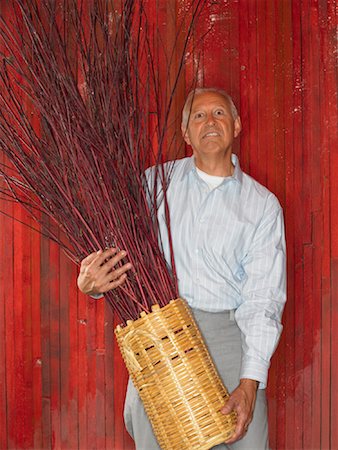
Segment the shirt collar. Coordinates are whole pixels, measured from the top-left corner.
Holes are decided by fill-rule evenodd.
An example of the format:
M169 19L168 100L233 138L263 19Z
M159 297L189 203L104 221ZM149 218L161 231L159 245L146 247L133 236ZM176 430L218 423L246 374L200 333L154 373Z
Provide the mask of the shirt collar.
M235 181L239 183L241 186L243 179L243 173L240 166L238 158L235 154L231 153L231 159L234 166L234 172L232 176L226 178L231 178ZM195 158L196 157L192 156L186 159L186 161L185 165L183 169L181 181L189 173L193 171L197 172L196 171Z

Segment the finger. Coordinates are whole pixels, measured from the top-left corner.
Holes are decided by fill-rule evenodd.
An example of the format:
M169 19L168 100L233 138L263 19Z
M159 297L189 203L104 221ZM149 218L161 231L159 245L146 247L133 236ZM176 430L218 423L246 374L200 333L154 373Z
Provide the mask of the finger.
M111 247L113 248L109 248L102 251L102 250L98 252L97 258L95 258L92 262L93 267L99 267L103 265L115 255L119 251L117 248Z
M221 408L221 412L224 414L229 414L235 409L236 405L236 404L235 400L231 397L230 397L226 404Z
M99 250L98 252L94 252L90 254L81 261L81 266L85 266L90 264L91 262L95 260L95 259L101 251Z
M245 428L246 421L243 416L242 417L239 413L237 416L237 421L234 433L229 440L226 441L227 444L230 444L240 439L245 435L246 431L246 426Z
M250 424L248 422L244 427L244 434L246 434L248 430Z
M100 292L105 293L111 290L115 289L120 286L125 282L127 278L127 274L125 273L124 273L119 278L109 282L105 285L105 287L100 290L102 291Z
M102 292L106 292L119 286L124 282L127 277L126 272L133 267L131 263L126 263L121 267L115 270L109 270L103 277L101 273L100 278L95 281L95 288Z
M132 265L131 263L127 263L117 269L111 270L108 272L106 277L110 278L109 282L119 278L121 276L126 272L131 269L132 269Z
M86 266L89 270L97 273L101 272L102 273L106 273L110 270L122 259L126 256L126 251L120 251L115 248L111 248L103 251L101 250L97 252L97 256L92 260L90 264ZM118 252L117 256L113 256ZM100 269L103 268L103 270Z
M127 276L126 272L131 269L132 269L132 264L130 263L126 263L121 267L115 270L109 270L104 276L103 278L102 275L99 281L98 279L98 284L101 285L100 290L105 289L105 291L110 290L120 285L118 281L121 277L125 275ZM124 280L127 277L123 277L123 282ZM116 281L118 283L113 283Z
M125 282L127 278L127 274L124 273L117 279L111 282L110 281L110 285L109 289L114 289L120 286Z
M133 266L129 263L123 264L121 266L121 263L126 256L127 252L123 250L121 251L120 251L114 256L104 262L101 266L104 270L105 274L110 274L113 272L117 271L117 275L124 273L125 271L130 269ZM122 269L121 273L119 270ZM126 265L128 267L123 267Z
M115 266L116 264L126 257L127 253L125 250L121 250L113 256L109 262L111 264Z
M103 267L107 272L113 270L116 265L126 257L127 253L124 249L119 251L116 249L108 249L100 255L100 257L92 263L94 268L96 268Z
M244 428L239 429L236 427L234 432L231 437L231 438L226 441L225 440L226 444L231 444L242 438L245 434Z

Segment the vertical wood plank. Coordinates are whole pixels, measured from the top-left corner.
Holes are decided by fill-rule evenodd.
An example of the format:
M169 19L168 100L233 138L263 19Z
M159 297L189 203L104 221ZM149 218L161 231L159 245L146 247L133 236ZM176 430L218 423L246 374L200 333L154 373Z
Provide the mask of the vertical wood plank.
M313 356L312 365L312 393L311 436L311 446L321 448L321 420L318 420L321 402L322 391L325 387L327 380L322 379L321 372L322 335L322 301L322 273L323 251L321 243L323 242L323 213L320 211L313 214L313 240L314 244L313 265L313 286L312 299L318 299L318 301L313 301L313 308L314 312L313 321L311 325L312 331L312 352Z
M78 294L78 315L77 319L78 323L78 367L77 371L79 375L78 382L78 404L79 438L79 448L88 448L87 433L87 380L88 374L87 351L86 338L87 340L87 325L88 321L87 312L88 301L87 297L81 294Z
M285 331L277 352L276 359L278 363L277 370L279 382L285 385L284 397L278 405L278 410L284 410L283 417L278 419L284 422L283 432L285 436L284 441L285 448L294 448L294 415L295 411L294 394L294 360L295 356L294 349L295 343L294 328L295 324L294 317L293 273L294 261L293 257L294 237L293 231L294 227L293 221L295 212L292 199L294 192L294 183L295 168L293 162L293 115L294 111L293 94L293 65L292 30L292 7L291 2L275 2L276 10L277 33L275 39L275 47L280 55L277 59L276 71L277 75L276 97L278 108L278 113L275 124L277 145L271 170L275 181L271 186L273 190L277 195L284 209L287 245L288 269L288 276L287 307L283 318L283 322ZM283 353L282 363L280 363L280 353Z
M8 325L6 321L8 304L7 303L8 298L13 298L13 221L3 214L12 215L12 204L3 200L0 195L0 211L5 214L0 213L0 362L1 360L0 368L0 448L7 448L9 443L9 422L8 418L9 406L9 400L8 396L9 388L8 377L12 375L9 371L10 363L7 352L8 348L6 344L8 337ZM5 2L0 5L0 14L6 18L8 5ZM5 164L5 159L4 154L0 153L0 164ZM0 186L3 187L4 183L0 179ZM0 51L4 50L2 45L0 45Z
M338 167L336 128L337 121L334 46L336 13L334 0L306 0L284 1L256 0L220 1L207 2L195 34L195 44L212 23L213 29L199 49L204 53L198 82L226 88L240 104L243 129L238 150L242 167L277 194L285 210L288 250L288 301L284 317L284 334L272 364L269 384L269 412L271 448L281 450L338 448L338 429L335 424L338 413L338 366L335 361L338 350L338 293L336 280L338 276L338 234L337 187ZM96 302L76 293L76 269L57 248L11 219L0 216L0 359L0 448L80 448L129 450L134 447L124 428L122 414L127 375L113 336L113 318L103 301ZM148 2L155 47L161 45L155 27L162 26L168 42L173 41L178 23L177 16L186 6L182 0L164 1ZM184 95L194 76L196 58L188 61L171 120L176 121ZM14 206L0 199L0 208L11 214ZM14 213L18 219L27 219L23 211L15 206ZM1 2L0 11L4 15L9 2ZM165 76L164 69L159 69L159 76ZM162 68L164 60L158 60L157 65Z
M95 399L96 391L97 368L96 365L96 322L95 324L96 303L93 299L89 300L88 297L86 300L88 304L88 312L86 352L88 368L87 377L86 401L87 413L87 444L89 448L96 448L96 397Z
M308 238L312 242L313 256L320 251L320 244L314 241L316 228L315 217L316 211L321 209L321 191L318 187L321 178L320 169L320 130L316 125L320 120L319 83L319 60L318 56L319 44L319 35L317 31L318 21L318 10L315 4L311 1L305 2L307 13L302 15L303 29L304 86L304 124L306 128L304 135L304 151L308 156L308 177L308 186L306 191L308 195L308 212L311 218L308 222L311 234ZM312 287L310 295L307 299L306 304L307 313L305 335L304 356L310 358L307 362L308 367L304 372L305 377L304 394L305 401L304 410L304 445L308 448L319 446L320 436L316 436L315 413L315 407L319 402L314 381L318 381L316 370L317 364L316 340L320 338L320 321L320 295L316 292L314 275L318 270L321 274L321 267L316 266L314 258L311 273L305 273L305 279L312 278ZM307 391L312 396L306 396Z
M104 304L105 316L105 341L106 355L104 363L105 377L105 409L104 413L105 417L106 443L106 448L114 448L114 439L115 433L114 426L117 421L116 419L114 407L114 397L115 391L114 386L115 378L115 374L113 362L113 343L115 338L113 331L113 314L109 304ZM117 389L123 390L120 382ZM116 377L116 384L118 384L118 377ZM122 434L126 432L123 429Z
M258 97L257 84L258 72L257 49L257 0L252 0L251 2L247 2L248 18L248 42L243 44L247 46L247 64L248 68L247 75L247 80L248 84L246 93L248 113L247 122L245 125L245 129L247 134L247 146L242 149L243 152L248 154L248 166L244 166L243 169L259 181L259 168L258 137Z
M77 370L78 366L77 341L78 337L77 332L77 291L75 281L77 271L73 263L61 251L60 258L60 378L60 399L61 415L60 419L61 441L61 447L67 449L78 448L78 418L77 411L78 389L78 383L79 375Z
M50 305L49 328L50 352L50 407L52 434L52 449L57 449L61 447L61 404L60 400L61 394L61 363L60 332L60 325L61 321L60 312L60 250L54 243L50 243L49 264L49 291Z
M114 411L115 417L123 417L123 410L125 394L127 379L128 378L116 340L114 338L113 347L113 355L114 377ZM123 421L119 420L114 422L114 440L115 448L119 448L124 449L126 443L128 446L128 441L127 437L125 433ZM118 324L118 320L114 317L114 327Z
M15 436L16 444L24 449L31 442L29 434L32 430L30 422L31 414L29 398L31 391L25 387L25 341L24 337L25 329L25 320L30 316L29 279L29 263L28 254L29 250L24 228L18 222L14 222L14 237L13 241L14 249L14 284L15 300L13 303L13 317L14 369L14 386L13 399L15 402L14 406L13 437ZM16 206L14 213L16 219L25 221L27 218L20 206ZM27 315L24 314L27 310Z
M34 444L33 448L43 448L42 432L42 404L41 400L42 388L42 367L41 338L41 314L40 305L41 283L40 275L41 259L40 255L41 237L37 232L31 234L31 255L32 283L32 338L32 359L31 363L33 368L32 391L33 403Z
M96 337L95 352L97 373L96 374L96 391L95 395L96 403L95 407L96 415L96 430L95 432L97 437L96 442L96 448L103 448L105 445L105 421L101 419L104 417L105 409L105 378L106 378L104 361L106 354L104 334L106 329L105 322L104 305L103 301L99 302L94 300L96 311L95 315L96 317Z
M303 149L302 145L303 131L303 98L302 94L303 86L302 57L302 42L301 35L302 31L301 10L301 3L298 1L292 3L292 37L293 65L293 144L288 153L289 158L293 160L294 171L293 176L293 184L294 190L288 198L290 206L290 213L286 217L286 221L292 220L292 224L293 240L288 248L288 255L292 252L294 267L288 266L293 277L294 307L291 311L287 303L286 313L290 313L290 317L294 317L294 372L292 381L294 385L294 393L290 392L289 395L294 395L294 401L295 409L289 420L294 420L293 448L303 448L303 435L302 431L303 415L302 396L303 398L303 382L302 375L303 359L302 350L304 325L303 314L303 283L302 279L303 271L302 238L302 225L305 219L303 215L302 186L303 177L302 173L303 157L302 153Z
M13 345L10 344L11 331L13 324L11 319L12 313L14 291L13 286L13 253L14 249L13 242L13 220L0 213L0 356L2 363L0 366L0 448L6 448L9 444L9 436L10 418L13 405L10 401L11 386L13 377L12 376L13 365L12 350ZM6 214L12 215L13 211L12 204L0 199L0 209ZM0 162L5 162L3 155L1 155Z
M51 411L51 373L50 360L51 356L50 347L50 335L49 331L50 323L49 324L50 312L49 275L49 241L45 238L41 238L41 265L40 269L41 285L40 310L41 312L41 353L42 375L42 390L41 394L42 410L42 438L43 448L50 449L52 448L52 434Z
M241 0L239 6L241 17L239 21L239 50L240 72L239 82L240 98L240 113L242 124L242 130L240 136L240 144L239 155L242 169L247 172L249 165L249 152L244 150L250 149L250 142L249 103L249 85L248 81L250 74L250 69L248 61L249 49L248 43L249 39L249 22L248 3L242 0Z
M337 177L338 173L338 148L337 127L338 115L336 105L337 98L336 71L336 61L332 50L336 45L337 10L335 1L330 0L326 2L320 1L321 18L326 20L321 20L322 51L324 100L323 105L323 144L327 150L326 154L329 160L329 177L325 179L325 192L330 194L327 217L330 222L330 256L331 272L330 276L331 284L331 294L329 298L329 272L325 270L325 294L323 306L323 323L325 323L323 338L323 376L326 382L323 400L323 405L329 412L322 415L322 436L321 443L322 447L338 448L338 429L337 425L338 409L338 367L337 363L338 345L338 288L337 284L338 268L338 209L337 205L338 191ZM330 367L327 361L330 360ZM327 345L329 341L331 345Z

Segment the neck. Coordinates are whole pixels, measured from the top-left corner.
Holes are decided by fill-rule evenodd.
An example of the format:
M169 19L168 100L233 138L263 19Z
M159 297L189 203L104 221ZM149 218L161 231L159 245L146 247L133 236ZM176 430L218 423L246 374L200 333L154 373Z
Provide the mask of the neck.
M231 160L231 154L229 154L229 157L217 158L202 158L195 155L195 163L197 168L210 175L217 176L225 177L232 176L234 172L234 166Z

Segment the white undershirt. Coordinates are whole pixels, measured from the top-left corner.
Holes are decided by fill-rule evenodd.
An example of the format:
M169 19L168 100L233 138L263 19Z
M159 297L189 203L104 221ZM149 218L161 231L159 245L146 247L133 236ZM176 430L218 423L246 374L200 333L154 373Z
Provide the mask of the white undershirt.
M202 180L206 182L210 190L212 190L220 185L223 181L225 177L219 176L210 175L196 167L196 169L197 173Z

